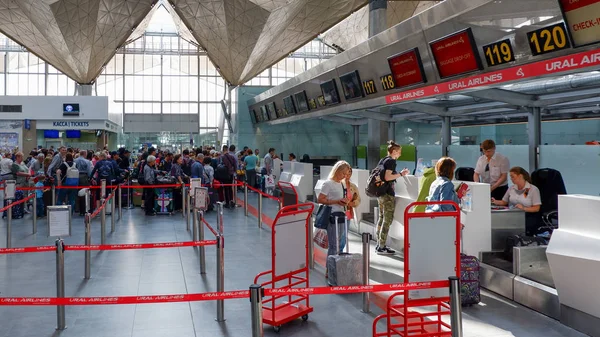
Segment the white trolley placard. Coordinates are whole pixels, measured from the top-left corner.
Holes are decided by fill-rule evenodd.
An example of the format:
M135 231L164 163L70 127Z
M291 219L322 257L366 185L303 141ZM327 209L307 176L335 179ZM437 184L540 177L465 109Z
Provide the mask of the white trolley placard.
M190 181L190 191L192 191L192 192L196 190L196 188L198 188L202 187L202 183L201 178L191 178ZM193 196L194 196L193 192L192 195Z
M71 237L71 205L64 205L62 206L48 206L47 209L48 213L47 220L48 227L49 237Z
M206 211L207 207L207 201L209 197L208 193L208 189L204 187L196 187L194 190L194 208L201 211Z
M4 199L10 199L14 200L15 199L16 187L16 181L14 180L7 180L5 184L5 192Z

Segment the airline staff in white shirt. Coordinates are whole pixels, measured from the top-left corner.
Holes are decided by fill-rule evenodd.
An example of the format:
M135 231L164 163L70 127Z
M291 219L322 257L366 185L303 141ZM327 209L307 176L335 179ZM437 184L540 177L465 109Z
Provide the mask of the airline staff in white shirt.
M508 182L507 178L510 167L510 164L508 158L496 152L496 146L494 140L485 140L481 145L484 154L478 159L475 170L474 177L474 182L490 183L491 197L501 201L508 189Z

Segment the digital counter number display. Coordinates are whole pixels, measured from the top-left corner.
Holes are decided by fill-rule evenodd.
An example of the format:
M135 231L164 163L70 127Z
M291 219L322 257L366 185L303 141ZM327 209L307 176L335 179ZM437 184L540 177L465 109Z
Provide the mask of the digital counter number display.
M380 78L381 84L383 88L384 91L391 90L395 88L396 87L394 79L392 74L388 74L381 77Z
M557 24L546 27L527 33L528 40L530 47L533 56L541 55L552 52L568 48L570 48L570 43L567 36L565 25L562 22Z
M473 35L472 30L469 28L467 29L442 38L430 43L432 52L440 77L443 78L465 74L483 69L482 65Z
M369 80L364 82L363 83L363 88L367 96L368 95L369 95L377 93L377 89L376 88L375 83L373 80Z
M515 61L515 57L511 43L512 42L508 39L490 44L483 47L485 57L488 67L491 67Z

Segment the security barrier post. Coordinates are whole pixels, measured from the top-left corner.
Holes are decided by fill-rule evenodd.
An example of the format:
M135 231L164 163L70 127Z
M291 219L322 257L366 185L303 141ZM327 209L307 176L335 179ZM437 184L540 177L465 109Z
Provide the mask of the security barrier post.
M262 307L263 289L261 285L254 284L250 286L251 317L252 331L252 337L263 337L264 331L263 332L262 312L263 308Z
M248 188L247 184L244 184L244 209L245 215L247 218L248 214Z
M217 227L216 231L222 236L224 232L223 213L223 208L224 204L222 202L218 202L217 205Z
M56 204L56 185L53 184L52 187L52 192L51 190L52 196L52 206L55 206Z
M223 237L221 233L217 237L217 251L216 255L217 265L217 292L224 292L224 242ZM224 313L224 300L220 299L222 300L217 300L217 315L216 322L225 322Z
M186 203L186 192L185 183L182 183L181 185L182 201L181 199L182 205L182 215L183 217L187 217L186 214L187 210Z
M309 269L314 269L314 240L313 242L314 233L313 224L309 224L308 228L309 234L309 242L308 246L309 260Z
M369 270L370 268L370 244L371 234L367 233L362 233L362 245L363 267L362 271L363 275L363 285L367 286L370 282ZM363 305L362 312L366 313L370 313L370 293L364 291L363 295Z
M84 213L89 213L91 208L90 207L90 193L91 193L89 188L85 190L85 209Z
M120 184L119 184L117 189L118 197L118 220L120 221L122 217L122 189Z
M460 282L458 277L454 276L449 278L450 284L449 290L450 294L450 302L451 324L452 337L463 337L462 322L461 292L460 287Z
M85 245L90 247L91 243L91 218L90 213L86 210L84 223L85 221ZM91 251L87 250L86 249L85 254L84 278L85 280L90 279L91 275Z
M12 205L11 207L12 201L9 201L9 207L7 211L7 229L6 248L12 248L11 240L12 224Z
M199 222L197 218L196 210L194 208L192 215L193 213L193 222L192 235L193 241L198 241L198 234L199 226L202 226L202 224L199 224Z
M194 212L194 217L196 222L197 215L199 217L197 220L198 226L199 226L198 230L199 236L199 241L203 241L205 240L204 231L204 225L203 218L204 220L204 215L202 211L198 211L197 214L195 209ZM200 266L200 273L202 274L206 274L205 250L205 246L200 246L199 248Z
M196 221L196 218L194 214L195 210L193 208L191 204L191 197L192 191L190 190L187 194L185 200L185 205L187 205L187 211L185 211L186 226L186 230L190 231L190 212L191 210L192 214L193 221Z
M111 206L111 233L114 233L116 229L115 222L116 215L115 208L115 206L116 200L115 195L113 190L112 197L110 200Z
M36 196L37 191L34 191L33 205L32 219L32 234L36 234L37 232L37 194Z
M64 241L60 238L56 240L56 274L57 298L65 298L65 290L64 267ZM57 330L62 330L66 329L65 310L65 306L57 306Z
M262 203L263 205L262 194L260 193L258 193L258 212L257 216L258 220L258 228L261 229L262 227Z
M101 243L103 246L106 242L106 211L105 202L106 184L106 180L102 178L101 183L101 206L100 204L101 210Z

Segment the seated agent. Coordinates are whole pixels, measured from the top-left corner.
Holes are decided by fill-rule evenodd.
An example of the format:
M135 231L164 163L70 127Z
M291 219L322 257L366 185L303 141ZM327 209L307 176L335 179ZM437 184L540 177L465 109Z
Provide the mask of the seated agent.
M526 229L527 235L536 235L539 224L535 219L535 213L539 212L542 203L539 189L534 185L531 184L531 179L529 174L523 167L514 167L510 169L510 178L514 185L510 187L501 200L492 199L492 203L498 206L507 206L525 211L527 213Z
M491 196L496 199L502 199L508 189L507 177L510 166L508 158L496 152L496 146L494 140L485 140L481 145L484 154L478 159L475 169L474 178L474 182L480 182L490 184Z

